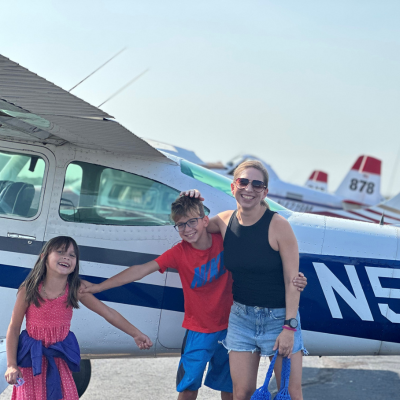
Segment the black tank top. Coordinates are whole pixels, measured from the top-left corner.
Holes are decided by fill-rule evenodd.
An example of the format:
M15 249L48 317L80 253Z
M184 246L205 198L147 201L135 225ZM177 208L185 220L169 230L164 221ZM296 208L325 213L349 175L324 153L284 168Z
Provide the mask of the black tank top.
M225 267L232 273L233 281L233 299L243 305L273 308L285 308L285 287L284 283L282 261L279 252L271 248L268 237L270 223L275 212L267 209L264 214L254 225L246 226L240 225L236 215L236 210L231 216L224 239L224 247Z

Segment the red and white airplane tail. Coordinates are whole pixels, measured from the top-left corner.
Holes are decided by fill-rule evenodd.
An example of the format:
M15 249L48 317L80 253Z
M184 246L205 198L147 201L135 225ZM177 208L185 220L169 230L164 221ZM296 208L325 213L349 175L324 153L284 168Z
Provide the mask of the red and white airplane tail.
M368 156L363 155L359 157L336 191L335 194L343 198L343 209L349 209L358 208L364 206L376 205L381 202L382 198L380 190L381 178L381 160Z
M326 192L328 191L328 174L322 171L314 170L311 174L306 183L305 186L309 188Z

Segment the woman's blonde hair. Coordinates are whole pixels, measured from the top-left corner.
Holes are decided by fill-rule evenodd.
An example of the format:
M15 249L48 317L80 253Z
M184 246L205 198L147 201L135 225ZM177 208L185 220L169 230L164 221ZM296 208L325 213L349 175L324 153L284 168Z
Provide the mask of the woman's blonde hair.
M66 236L58 236L48 241L44 246L33 268L27 277L21 285L19 289L25 286L26 292L26 302L29 304L33 303L36 307L40 307L40 303L44 301L39 292L39 286L43 281L46 276L47 270L47 266L46 266L48 255L52 252L61 249L66 251L72 243L76 257L76 265L74 271L68 275L69 292L66 305L75 308L79 308L78 299L78 291L80 286L79 269L79 249L77 244L73 238Z
M268 189L268 187L269 175L267 170L261 162L256 160L249 160L243 162L235 169L233 179L233 183L235 183L236 179L238 179L243 171L247 169L252 168L259 170L262 173L263 177L263 181L265 184ZM260 204L268 208L269 208L268 202L264 199L263 199Z

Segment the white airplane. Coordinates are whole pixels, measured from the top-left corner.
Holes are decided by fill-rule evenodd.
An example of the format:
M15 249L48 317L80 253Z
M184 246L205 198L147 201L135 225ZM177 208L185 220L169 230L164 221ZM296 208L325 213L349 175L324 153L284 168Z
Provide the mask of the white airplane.
M335 192L331 193L327 193L327 174L320 171L314 171L306 183L305 187L289 183L281 180L271 166L255 156L245 154L235 157L224 166L221 167L215 164L205 165L216 172L221 173L229 177L233 176L234 171L239 164L244 161L250 159L254 159L262 162L267 169L270 177L269 186L269 197L290 210L301 212L308 212L312 213L317 212L342 210L358 208L375 205L381 202L383 199L380 192L381 170L381 161L371 156L360 156L354 164Z
M205 197L205 205L213 215L224 210L235 208L236 204L230 193L231 180L188 161L158 151L116 122L107 114L0 55L0 182L2 186L0 197L0 394L7 386L2 377L6 368L5 337L18 287L30 271L44 242L58 235L72 235L81 247L82 277L93 282L100 282L131 265L153 260L180 240L169 219L170 204L181 190L197 187ZM396 227L293 212L268 199L270 207L289 221L297 237L300 250L300 268L308 278L308 287L302 295L300 307L305 344L312 355L369 355L400 354L400 288L400 229ZM104 322L102 318L84 308L74 311L72 328L78 339L83 357L82 370L76 377L80 393L84 391L90 378L90 358L175 356L179 354L184 332L181 326L184 311L182 289L178 274L173 269L164 274L154 273L137 282L101 293L97 296L114 308L149 336L155 345L147 353L139 351L130 337Z
M378 223L396 225L400 226L400 193L390 199L382 202L376 206L360 208L360 209L341 210L317 212L315 214L348 219L357 220L374 223Z
M314 171L309 178L304 186L292 184L281 180L271 166L258 157L246 154L235 157L225 165L221 162L213 163L206 163L202 160L192 151L180 147L149 139L144 139L158 150L189 160L215 172L231 178L236 168L241 162L251 159L261 161L269 172L269 197L285 207L293 211L314 213L329 212L366 207L376 205L382 201L380 190L381 161L371 156L360 156L356 161L338 188L335 193L328 193L327 188L328 175L321 171Z
M319 190L324 192L328 192L328 174L325 172L317 170L314 170L306 182L304 186L312 189Z

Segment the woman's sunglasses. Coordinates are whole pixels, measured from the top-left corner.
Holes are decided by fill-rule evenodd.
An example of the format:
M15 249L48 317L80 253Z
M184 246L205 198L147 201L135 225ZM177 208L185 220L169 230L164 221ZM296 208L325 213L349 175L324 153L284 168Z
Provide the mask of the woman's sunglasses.
M259 193L266 189L267 187L263 181L256 180L250 181L249 179L245 178L239 178L235 180L235 186L240 190L246 189L248 185L251 184L254 190L254 191Z

